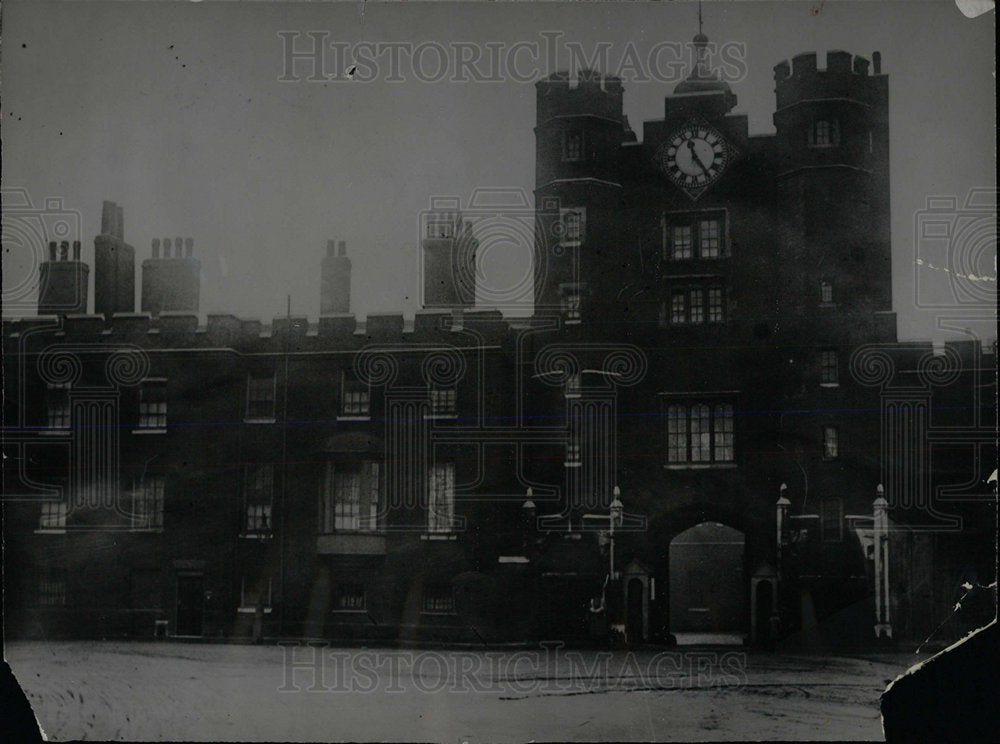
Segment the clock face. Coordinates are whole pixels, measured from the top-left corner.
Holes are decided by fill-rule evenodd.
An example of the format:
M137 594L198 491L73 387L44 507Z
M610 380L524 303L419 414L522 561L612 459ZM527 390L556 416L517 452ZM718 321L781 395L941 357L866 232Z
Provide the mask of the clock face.
M699 124L691 124L673 133L659 150L658 165L673 182L687 192L692 199L697 198L706 188L720 178L732 159L733 154L731 148L721 134L711 126Z

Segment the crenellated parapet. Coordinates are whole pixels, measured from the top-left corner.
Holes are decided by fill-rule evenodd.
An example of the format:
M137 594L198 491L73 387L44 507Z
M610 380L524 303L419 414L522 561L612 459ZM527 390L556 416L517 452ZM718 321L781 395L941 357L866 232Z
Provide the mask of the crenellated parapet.
M790 60L784 60L773 67L776 86L777 106L778 111L786 107L806 100L822 98L844 98L871 105L875 103L878 93L882 89L884 80L881 70L881 58L879 52L873 53L874 69L870 75L871 64L868 58L839 50L827 52L825 68L818 68L818 58L815 52L801 53Z

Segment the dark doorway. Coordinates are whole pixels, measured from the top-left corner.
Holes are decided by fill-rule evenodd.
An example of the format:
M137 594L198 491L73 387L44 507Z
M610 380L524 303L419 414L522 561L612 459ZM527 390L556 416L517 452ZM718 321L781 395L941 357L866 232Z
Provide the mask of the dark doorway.
M179 575L177 581L177 617L175 635L182 636L201 636L203 632L202 628L204 609L204 577L200 574L195 575Z
M768 581L762 581L757 584L756 591L756 630L757 634L756 643L762 646L768 646L770 641L770 632L769 623L774 607L772 584Z
M633 577L627 584L627 623L626 628L628 643L637 644L645 641L643 630L643 585L641 580Z
M670 579L669 597L670 615L670 628L673 633L725 635L736 637L743 632L748 618L744 573L744 558L745 538L742 532L719 523L703 522L679 534L671 541L669 551Z

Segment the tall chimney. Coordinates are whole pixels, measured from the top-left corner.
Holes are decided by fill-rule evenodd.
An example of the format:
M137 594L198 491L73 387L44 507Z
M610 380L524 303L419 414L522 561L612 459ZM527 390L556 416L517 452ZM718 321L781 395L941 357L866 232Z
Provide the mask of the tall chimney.
M94 311L109 319L116 313L130 313L135 311L135 251L133 247L124 242L124 208L111 201L103 202L101 234L95 237L95 296Z
M327 245L327 253L321 263L320 315L343 314L350 314L350 299L352 266L351 261L346 254L346 241L340 241L328 240Z
M118 215L117 206L114 201L103 201L101 227L101 234L108 235L116 235L117 231L115 225Z
M473 234L471 223L465 221L460 213L447 212L427 215L425 235L421 243L423 276L423 288L422 307L429 309L433 308L448 309L471 308L475 303L476 275L475 267L478 242Z

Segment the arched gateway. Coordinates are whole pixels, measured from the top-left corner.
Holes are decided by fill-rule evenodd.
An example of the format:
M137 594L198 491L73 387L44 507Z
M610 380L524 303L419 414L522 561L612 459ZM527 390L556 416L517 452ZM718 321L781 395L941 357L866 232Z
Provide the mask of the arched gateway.
M680 642L740 641L746 630L746 599L744 571L745 536L742 532L717 522L702 522L677 535L670 543L669 560L670 629Z

